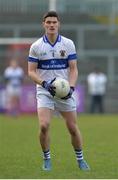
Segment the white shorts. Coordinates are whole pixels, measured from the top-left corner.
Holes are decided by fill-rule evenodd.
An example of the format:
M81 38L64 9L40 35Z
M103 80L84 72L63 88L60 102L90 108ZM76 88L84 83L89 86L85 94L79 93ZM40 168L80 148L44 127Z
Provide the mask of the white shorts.
M18 96L18 98L21 94L21 87L17 86L19 87L7 86L6 88L6 92L8 96Z
M70 98L66 100L56 99L58 98L53 98L53 97L49 95L50 96L42 94L38 94L37 97L37 108L46 107L53 110L62 111L76 111L76 104L75 97L73 96Z

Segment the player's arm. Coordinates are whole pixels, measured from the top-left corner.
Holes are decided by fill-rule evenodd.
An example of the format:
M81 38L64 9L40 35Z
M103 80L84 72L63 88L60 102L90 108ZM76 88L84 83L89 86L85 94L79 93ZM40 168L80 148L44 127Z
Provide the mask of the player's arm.
M78 76L77 61L75 60L70 60L69 63L69 78L70 90L68 94L68 95L63 98L61 98L65 100L71 98L72 95L75 89L75 87Z
M69 60L69 81L70 87L75 87L78 77L78 71L77 64L77 60Z
M28 63L28 74L31 79L37 84L42 85L43 80L40 79L37 73L37 63L29 62Z
M56 95L55 94L55 90L54 92L55 87L52 86L52 84L55 79L55 77L53 80L49 82L48 82L44 80L40 79L37 73L37 63L28 62L28 74L29 76L35 83L40 85L48 91L49 91L52 96Z

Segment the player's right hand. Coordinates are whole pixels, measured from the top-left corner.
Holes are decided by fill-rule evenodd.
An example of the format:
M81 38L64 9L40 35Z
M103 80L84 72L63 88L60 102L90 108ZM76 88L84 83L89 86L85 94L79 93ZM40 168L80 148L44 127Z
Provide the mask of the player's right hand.
M70 89L70 90L67 96L66 96L60 99L66 100L70 98L71 98L72 95L75 89L75 88L71 86Z
M50 92L50 93L54 98L56 91L55 93L55 88L52 84L55 80L57 78L52 79L54 80L48 81L43 81L42 83L42 87L46 89L46 90Z

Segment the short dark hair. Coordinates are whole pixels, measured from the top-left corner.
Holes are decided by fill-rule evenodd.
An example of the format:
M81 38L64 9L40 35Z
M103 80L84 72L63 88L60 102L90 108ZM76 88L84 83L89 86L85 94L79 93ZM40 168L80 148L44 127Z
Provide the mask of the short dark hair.
M44 22L46 18L49 17L55 17L59 20L60 20L59 16L56 11L48 11L48 12L44 14L43 19Z

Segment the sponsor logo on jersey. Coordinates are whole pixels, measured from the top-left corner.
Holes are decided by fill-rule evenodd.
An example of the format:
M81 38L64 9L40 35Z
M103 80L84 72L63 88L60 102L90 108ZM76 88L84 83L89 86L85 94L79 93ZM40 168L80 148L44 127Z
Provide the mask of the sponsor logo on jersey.
M40 56L46 56L48 54L46 52L42 52L41 51Z

